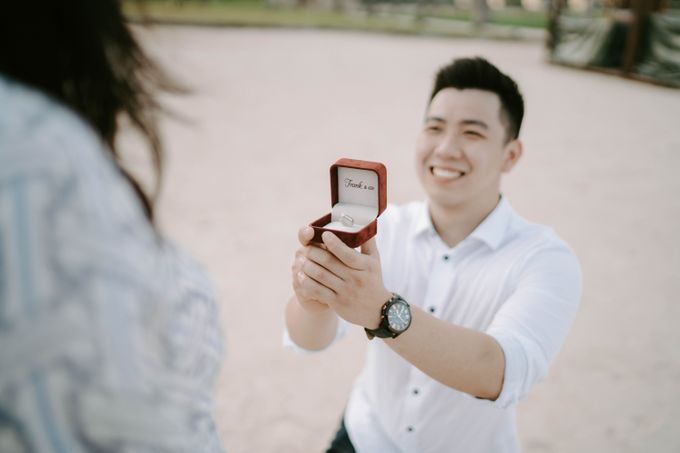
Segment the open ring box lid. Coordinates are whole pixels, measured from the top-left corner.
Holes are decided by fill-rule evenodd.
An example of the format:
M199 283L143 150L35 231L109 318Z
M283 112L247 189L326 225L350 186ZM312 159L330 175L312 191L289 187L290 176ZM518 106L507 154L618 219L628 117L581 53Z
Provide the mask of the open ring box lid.
M386 168L382 163L342 158L333 164L330 169L332 211L310 224L315 233L312 242L323 243L321 237L324 231L331 231L347 245L352 248L356 248L377 234L377 218L386 208L387 173Z

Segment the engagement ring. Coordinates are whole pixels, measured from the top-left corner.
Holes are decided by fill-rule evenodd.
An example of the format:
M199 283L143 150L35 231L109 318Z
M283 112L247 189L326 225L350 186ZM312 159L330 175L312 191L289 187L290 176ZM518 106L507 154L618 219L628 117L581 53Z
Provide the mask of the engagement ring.
M345 226L350 227L354 225L354 219L350 216L346 214L343 213L341 216L341 223Z

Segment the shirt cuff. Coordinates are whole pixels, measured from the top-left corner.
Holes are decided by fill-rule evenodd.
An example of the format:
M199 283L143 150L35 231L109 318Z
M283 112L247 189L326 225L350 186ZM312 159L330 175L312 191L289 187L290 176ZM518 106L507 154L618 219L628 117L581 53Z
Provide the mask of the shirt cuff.
M497 341L503 352L505 359L505 364L504 377L501 392L496 400L490 402L495 406L505 409L514 406L521 400L525 393L524 385L529 365L524 348L520 341L512 336L498 332L486 332Z
M338 322L335 337L326 347L318 350L310 350L297 345L291 338L287 327L284 327L282 342L283 346L301 354L310 354L323 351L329 348L340 340L345 336L348 329L348 322L338 316Z

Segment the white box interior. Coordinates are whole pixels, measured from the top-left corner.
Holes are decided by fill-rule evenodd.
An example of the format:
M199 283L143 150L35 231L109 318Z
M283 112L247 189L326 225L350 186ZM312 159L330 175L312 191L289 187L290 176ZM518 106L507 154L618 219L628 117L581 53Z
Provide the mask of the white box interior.
M379 209L379 194L378 175L376 171L344 167L338 167L338 202L332 207L331 216L331 222L324 228L347 232L356 232L362 229L377 217ZM354 226L345 226L341 221L343 214L350 216L354 221Z

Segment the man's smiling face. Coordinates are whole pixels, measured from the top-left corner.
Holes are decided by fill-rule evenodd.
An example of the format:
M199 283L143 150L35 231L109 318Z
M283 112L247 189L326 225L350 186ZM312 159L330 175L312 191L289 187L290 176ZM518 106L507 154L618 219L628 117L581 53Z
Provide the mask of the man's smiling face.
M432 203L444 208L449 208L488 199L499 195L501 173L510 170L521 154L521 146L516 139L508 141L507 129L502 119L500 98L494 93L476 89L465 89L445 88L438 92L430 103L422 130L419 135L416 146L416 169L422 184Z

